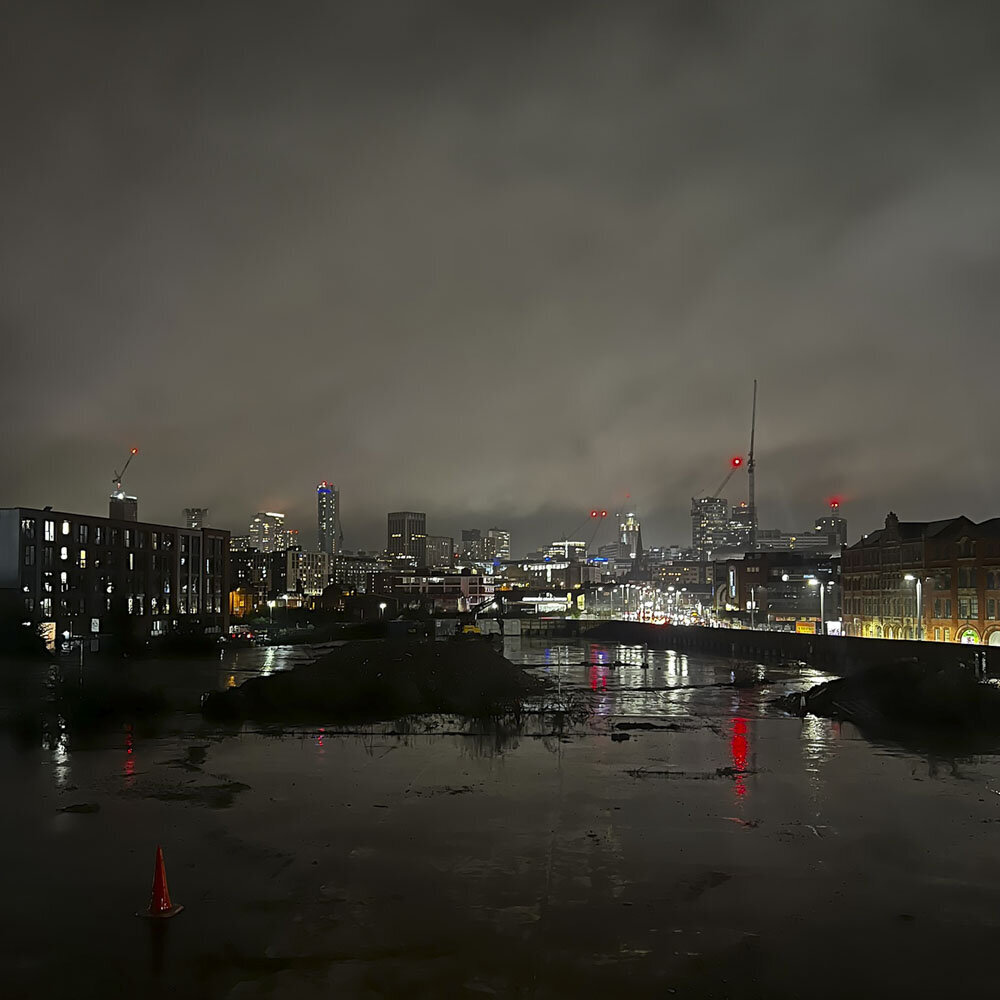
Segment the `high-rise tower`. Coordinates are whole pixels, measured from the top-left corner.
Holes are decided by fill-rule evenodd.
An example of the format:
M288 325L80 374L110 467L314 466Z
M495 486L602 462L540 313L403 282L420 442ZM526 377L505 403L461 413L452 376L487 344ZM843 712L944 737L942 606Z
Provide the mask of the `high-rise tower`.
M317 487L318 539L318 551L332 555L336 555L341 547L342 537L340 518L339 489L326 481L322 481Z

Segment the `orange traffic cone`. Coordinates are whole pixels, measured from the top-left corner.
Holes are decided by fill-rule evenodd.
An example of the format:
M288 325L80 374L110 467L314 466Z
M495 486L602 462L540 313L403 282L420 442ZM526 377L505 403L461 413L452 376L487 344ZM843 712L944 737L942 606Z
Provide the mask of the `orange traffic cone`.
M183 909L183 905L172 905L170 897L165 872L162 848L158 844L156 852L154 875L150 904L148 910L142 915L152 918L168 918L174 916Z

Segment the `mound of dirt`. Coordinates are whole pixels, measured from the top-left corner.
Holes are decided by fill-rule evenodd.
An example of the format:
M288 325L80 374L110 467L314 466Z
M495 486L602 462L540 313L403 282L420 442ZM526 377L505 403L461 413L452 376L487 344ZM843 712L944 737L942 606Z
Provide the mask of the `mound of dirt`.
M480 718L507 716L519 712L525 698L540 692L543 684L499 654L487 643L418 643L401 640L375 640L345 644L315 662L266 676L253 678L232 689L206 694L201 705L205 717L218 720L251 719L276 722L384 721L415 714L444 713Z
M789 694L777 700L779 707L798 715L810 714L850 721L860 726L872 728L896 725L906 725L984 731L1000 731L1000 689L979 682L971 670L935 670L912 660L869 668L849 677L841 678L821 684L802 694Z

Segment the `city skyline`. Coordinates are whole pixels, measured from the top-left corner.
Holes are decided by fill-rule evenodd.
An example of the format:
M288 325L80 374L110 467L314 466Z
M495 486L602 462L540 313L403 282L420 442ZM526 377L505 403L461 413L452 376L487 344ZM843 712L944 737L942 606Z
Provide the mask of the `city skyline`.
M107 22L69 4L22 5L8 12L2 98L10 128L2 151L5 248L0 284L4 327L14 344L1 393L3 502L102 511L108 481L129 446L142 446L128 481L147 517L173 522L192 503L209 507L214 523L236 531L254 510L279 510L311 534L310 489L332 470L345 498L345 545L375 547L386 510L426 509L436 532L503 522L526 547L571 530L579 505L619 510L631 492L651 542L686 539L688 499L719 481L729 455L747 452L751 378L759 377L758 506L761 526L808 526L831 494L843 494L853 531L878 525L888 508L915 519L994 516L1000 480L983 403L993 394L999 181L993 109L1000 87L996 19L988 6L851 2L834 5L507 5L502 16L460 5L415 2L280 13L248 2L235 19L224 8L131 7Z

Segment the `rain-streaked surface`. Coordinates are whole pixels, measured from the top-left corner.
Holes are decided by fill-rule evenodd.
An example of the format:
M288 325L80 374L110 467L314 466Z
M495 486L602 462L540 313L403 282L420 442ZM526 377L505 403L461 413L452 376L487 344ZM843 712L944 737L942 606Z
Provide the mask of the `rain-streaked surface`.
M192 711L173 714L155 726L128 723L86 741L51 725L40 745L3 738L0 762L4 807L4 996L530 996L635 995L813 997L993 992L993 939L1000 928L1000 756L942 757L872 742L851 728L815 718L791 719L767 706L776 695L823 679L813 671L768 665L762 686L733 686L754 671L722 659L578 642L523 641L506 653L550 679L557 693L586 709L587 718L558 732L550 719L531 717L520 734L471 731L457 720L433 719L350 730L226 730L205 725L195 713L199 691L309 659L307 647L251 649L217 662L136 665ZM156 844L164 847L170 892L186 911L156 929L133 915L147 905ZM96 812L59 812L72 805L99 806Z

